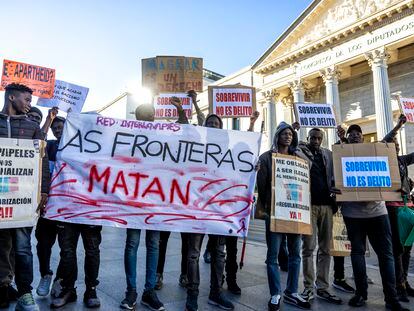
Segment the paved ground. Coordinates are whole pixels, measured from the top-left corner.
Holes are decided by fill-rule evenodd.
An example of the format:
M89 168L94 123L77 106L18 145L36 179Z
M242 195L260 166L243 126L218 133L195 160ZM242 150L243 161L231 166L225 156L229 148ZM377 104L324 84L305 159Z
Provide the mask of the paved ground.
M224 290L236 306L236 310L267 310L267 303L269 296L265 266L264 262L266 251L264 237L263 222L256 220L252 225L249 239L247 245L245 264L244 268L238 274L238 281L242 291L242 296L235 296ZM101 251L100 284L98 288L98 293L102 303L100 310L119 310L119 304L123 297L126 286L123 265L123 253L125 238L125 230L104 227ZM177 285L180 269L180 248L181 242L179 234L172 234L169 241L164 279L164 288L158 292L160 300L164 302L166 309L171 311L184 310L186 291ZM383 302L383 296L377 264L376 256L372 255L367 261L368 267L368 275L374 280L375 284L370 286L368 306L357 310L385 310ZM200 310L218 310L207 304L209 288L209 265L200 260L201 282L199 304ZM77 284L78 302L66 306L60 310L88 310L83 307L82 300L84 288L83 279L83 249L79 246L78 253L78 259L80 270ZM143 234L141 238L141 244L139 249L138 280L139 291L142 291L144 280L145 258L145 242ZM340 306L335 306L316 299L313 303L313 310L354 310L345 303ZM42 310L49 310L50 298L48 297L43 299L36 296L36 300L39 304ZM53 251L52 266L55 270L58 262L58 249L56 245ZM35 254L34 258L35 268L35 275L34 288L38 283L39 279L37 258ZM335 291L346 303L351 296ZM347 275L352 276L349 258L346 262ZM299 310L291 306L282 304L282 310ZM142 305L137 304L137 310L147 310ZM282 273L283 285L286 281L286 273ZM14 304L9 308L14 311ZM302 290L302 280L299 286Z

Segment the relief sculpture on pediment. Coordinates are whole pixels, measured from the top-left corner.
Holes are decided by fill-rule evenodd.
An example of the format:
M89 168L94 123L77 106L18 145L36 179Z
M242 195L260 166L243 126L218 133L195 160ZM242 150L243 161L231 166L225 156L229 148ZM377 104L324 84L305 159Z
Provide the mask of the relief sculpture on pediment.
M314 21L313 26L309 27L307 32L288 48L288 52L295 50L310 43L318 40L328 35L353 24L360 20L376 13L401 0L335 0L326 10L323 14L314 16L318 16L319 21ZM306 17L311 19L311 16Z

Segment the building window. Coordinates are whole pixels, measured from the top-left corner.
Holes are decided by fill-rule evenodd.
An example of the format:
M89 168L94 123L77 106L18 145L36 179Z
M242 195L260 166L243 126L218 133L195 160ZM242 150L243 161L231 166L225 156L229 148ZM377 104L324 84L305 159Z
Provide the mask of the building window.
M371 133L367 134L364 134L363 137L363 142L366 143L370 143L377 142L377 133Z
M232 121L232 129L235 130L240 130L240 118L233 118Z

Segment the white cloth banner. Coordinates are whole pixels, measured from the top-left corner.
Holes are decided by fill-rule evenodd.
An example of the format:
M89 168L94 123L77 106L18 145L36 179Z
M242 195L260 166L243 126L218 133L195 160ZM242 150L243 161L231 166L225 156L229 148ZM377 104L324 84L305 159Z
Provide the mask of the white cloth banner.
M0 229L9 228L30 227L35 225L37 218L37 213L39 189L39 163L40 155L32 140L18 139L0 138Z
M54 95L51 99L39 98L37 104L38 106L47 107L57 107L61 110L65 112L71 111L72 112L79 113L81 112L89 90L88 88L80 86L59 80L55 81Z
M306 127L331 128L335 128L337 125L334 112L332 105L328 104L302 103L294 103L295 108L296 120L300 123L301 127Z
M191 118L192 112L192 102L191 98L186 95L188 94L182 93L173 93L169 94L161 94L154 97L155 119L169 119L173 120L178 118L177 108L173 105L169 103L172 97L178 97L181 101L182 106L187 118Z
M46 211L46 218L76 223L180 232L193 232L214 234L243 236L247 233L256 174L254 167L257 161L261 135L259 133L222 130L174 123L136 121L107 118L97 115L72 114L68 116L61 139Z
M390 173L390 167L388 161L388 157L342 157L342 164L343 182L345 187L391 187L392 183Z

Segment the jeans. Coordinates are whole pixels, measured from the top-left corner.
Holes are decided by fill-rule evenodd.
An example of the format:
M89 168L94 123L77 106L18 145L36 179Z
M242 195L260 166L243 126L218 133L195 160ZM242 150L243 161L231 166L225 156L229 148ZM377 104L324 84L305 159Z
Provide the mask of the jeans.
M211 258L211 263L210 267L211 271L210 288L210 295L215 296L220 294L222 279L224 268L225 256L224 249L226 236L210 235L209 234ZM199 268L199 261L200 251L204 235L205 234L189 234L188 243L188 261L187 276L188 280L187 287L187 292L188 296L198 296L199 292L200 277Z
M225 264L226 278L227 282L236 282L236 276L238 268L237 257L237 247L238 237L236 236L226 236L226 257Z
M38 220L35 232L35 235L38 242L36 247L37 249L37 254L39 262L39 267L41 278L48 274L52 275L53 273L50 267L50 261L52 250L52 248L55 243L58 232L57 221L51 220L41 217Z
M313 254L317 244L318 245L316 269L317 270L316 277L316 288L320 290L327 290L329 286L329 274L331 257L330 254L330 246L332 235L333 218L331 205L312 205L311 213L312 235L303 235L302 255L303 265L304 285L305 289L312 289L314 286L315 277L314 260Z
M270 220L267 216L266 221L266 232L267 254L266 260L268 280L269 288L271 296L281 294L280 273L278 263L278 255L283 238L284 233L270 232ZM301 235L297 234L286 234L288 250L288 275L286 291L288 293L297 293L298 289L298 283L300 268L301 256L300 258Z
M141 229L127 229L127 235L124 256L124 263L127 286L127 291L136 291L136 280L137 274L136 270L137 266L137 253L140 241ZM160 232L158 231L146 230L146 266L145 287L145 291L154 289L156 281L156 272L158 260L159 248Z
M392 237L392 244L394 260L395 268L396 284L397 288L403 287L405 283L404 276L404 272L402 260L403 249L403 245L401 244L400 239L397 216L399 207L394 206L390 206L386 205L391 229Z
M10 259L12 255L11 253L14 252L15 264L15 282L20 296L27 293L30 293L32 289L31 285L33 281L33 257L31 249L31 237L32 227L21 227L23 228L3 229L0 230L0 275L1 285L4 286L11 284L13 273L13 264Z
M160 233L159 250L159 254L157 268L157 273L162 275L164 271L164 270L166 255L168 240L170 236L171 232L167 231L161 231ZM188 233L181 233L181 240L182 244L181 253L181 275L186 275L187 273L187 268L188 246Z
M99 247L101 243L101 233L102 227L89 225L68 223L59 222L58 226L58 240L60 248L60 253L61 259L60 264L62 268L60 272L62 280L62 287L69 289L73 289L77 278L78 269L77 262L77 248L79 237L81 235L85 252L84 273L85 271L85 284L87 288L96 287L99 283L98 278L100 262L100 251Z
M344 263L345 257L339 256L335 256L333 257L334 267L334 279L337 280L344 280L345 278L345 270Z
M349 239L351 243L351 258L356 288L356 294L361 296L367 299L367 292L368 286L366 272L365 251L366 253L366 238L368 237L369 241L378 257L380 271L384 295L384 300L388 303L393 303L397 302L396 285L393 254L392 249L391 232L388 214L371 218L356 218L344 217L344 221L347 229Z

